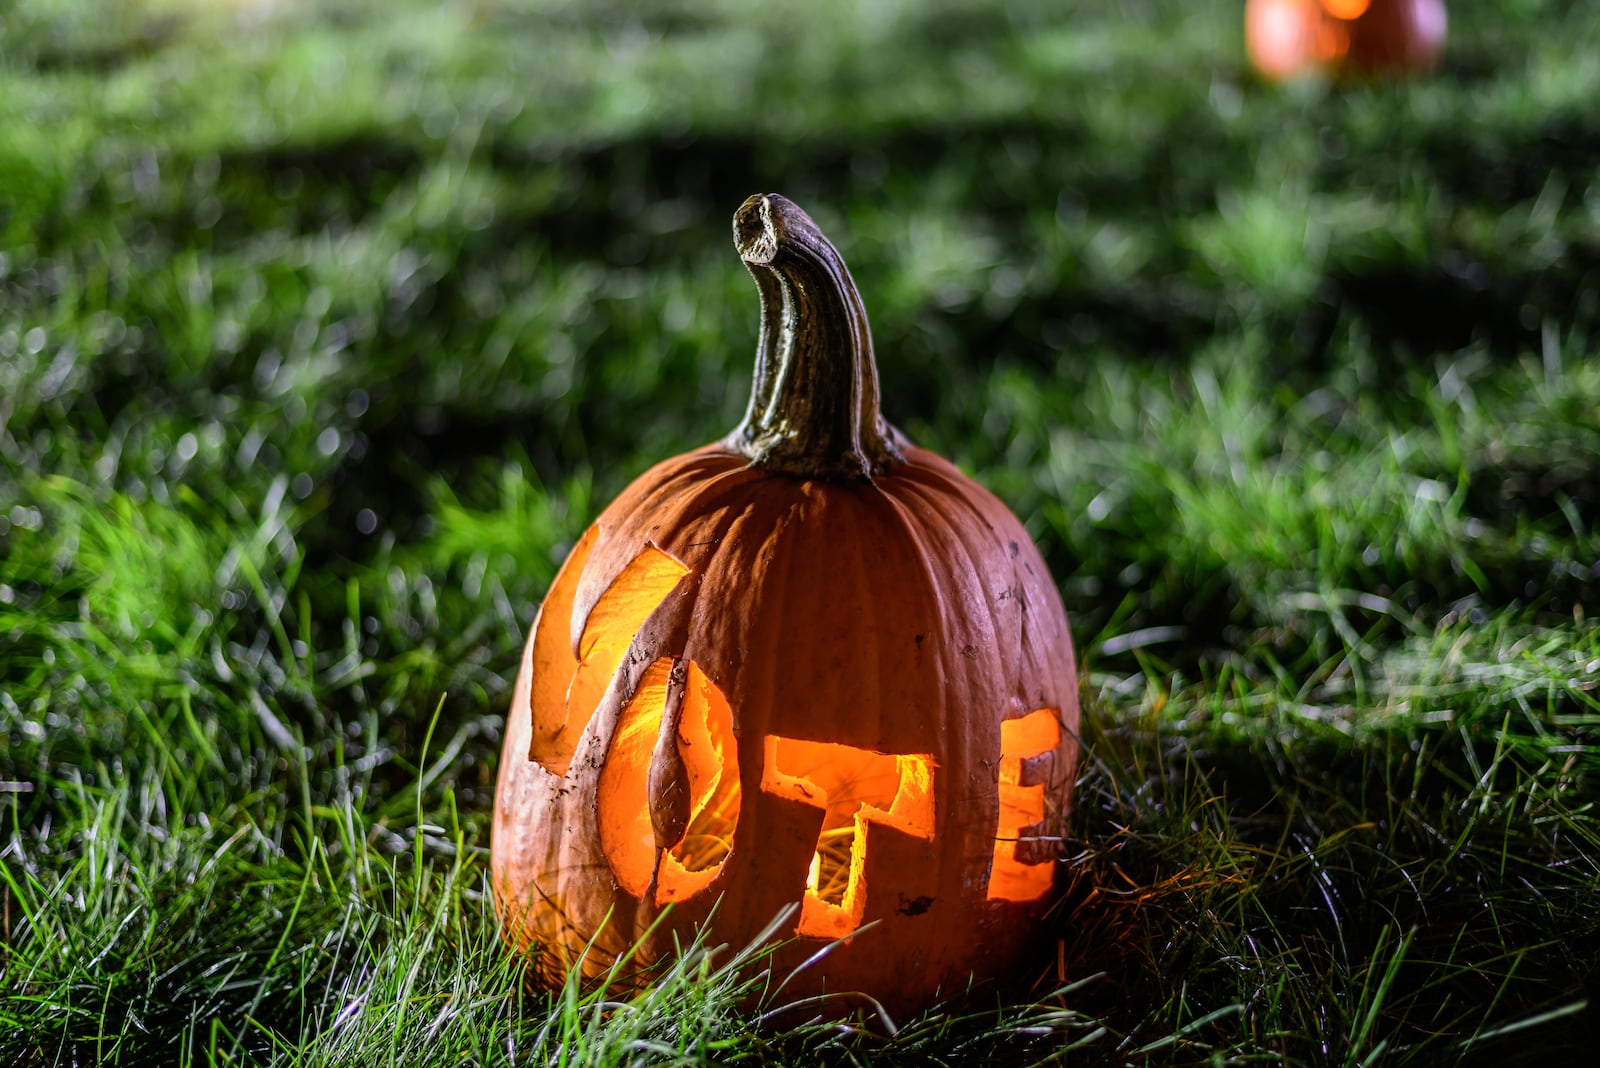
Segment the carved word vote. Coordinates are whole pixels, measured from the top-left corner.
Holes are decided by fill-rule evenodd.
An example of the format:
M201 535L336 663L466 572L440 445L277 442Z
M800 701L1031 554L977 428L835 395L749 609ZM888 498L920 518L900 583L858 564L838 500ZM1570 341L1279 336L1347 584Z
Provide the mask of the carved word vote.
M710 884L728 856L742 800L732 711L724 695L694 662L668 656L656 659L644 672L622 712L601 770L598 784L601 847L621 888L643 899L654 876L657 904L684 899ZM846 745L774 736L766 737L761 791L821 809L822 825L806 879L797 934L811 937L840 938L861 926L866 905L864 873L869 823L927 840L933 839L935 759L929 754L885 754ZM564 666L570 683L558 703L547 685L535 691L532 758L556 775L566 775L578 742L640 627L689 571L685 565L652 545L635 558L598 599L574 647L553 629L571 618L571 593L548 605L535 642L536 669ZM1025 761L1052 752L1060 742L1061 727L1054 709L1040 709L1000 724L999 811L987 898L1008 901L1032 901L1050 890L1053 872L1047 857L1026 850L1025 830L1045 820L1047 804L1043 785L1026 783ZM688 820L676 844L660 849L650 815L649 784L656 755L674 744L688 790ZM667 714L675 697L677 715Z

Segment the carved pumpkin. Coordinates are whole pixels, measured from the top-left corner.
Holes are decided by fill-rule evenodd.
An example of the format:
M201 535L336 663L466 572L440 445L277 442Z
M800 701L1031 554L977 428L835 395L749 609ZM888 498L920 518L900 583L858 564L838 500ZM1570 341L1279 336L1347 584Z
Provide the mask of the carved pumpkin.
M1252 63L1267 78L1278 80L1318 71L1338 76L1392 74L1431 69L1442 51L1448 21L1443 0L1248 0L1246 11L1246 43Z
M1037 920L1051 902L1056 836L1073 780L1079 710L1073 652L1059 594L1021 524L997 499L938 456L911 445L879 416L877 378L866 314L844 262L806 214L782 196L752 196L734 216L735 243L757 284L763 310L751 402L743 422L726 439L656 465L627 488L585 533L556 577L530 636L509 716L493 821L493 886L506 937L553 980L579 959L592 977L637 944L637 960L652 961L710 917L716 942L745 946L787 906L798 905L774 968L786 971L838 939L822 962L795 975L785 992L865 991L895 1009L914 1010L979 978L1010 974L1041 941Z

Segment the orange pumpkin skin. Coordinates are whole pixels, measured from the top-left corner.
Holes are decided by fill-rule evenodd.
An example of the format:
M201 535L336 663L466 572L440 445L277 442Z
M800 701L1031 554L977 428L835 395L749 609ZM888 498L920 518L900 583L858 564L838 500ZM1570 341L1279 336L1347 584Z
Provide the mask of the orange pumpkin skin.
M751 415L729 438L657 465L624 490L581 539L552 585L529 640L508 721L493 822L493 886L506 938L553 980L580 959L585 976L598 976L631 948L647 964L709 922L713 943L746 946L785 908L800 907L779 929L773 974L780 977L838 938L826 958L790 979L784 994L863 991L897 1012L915 1011L980 979L1011 975L1037 949L1077 755L1078 685L1066 617L1045 565L1017 519L994 497L940 457L910 445L879 418L869 333L848 273L805 214L779 196L751 197L736 217L737 241L763 296L763 326ZM814 237L837 266L789 262Z
M1448 23L1443 0L1248 0L1246 11L1246 45L1252 63L1263 76L1277 81L1317 71L1339 77L1401 74L1432 69L1442 52Z

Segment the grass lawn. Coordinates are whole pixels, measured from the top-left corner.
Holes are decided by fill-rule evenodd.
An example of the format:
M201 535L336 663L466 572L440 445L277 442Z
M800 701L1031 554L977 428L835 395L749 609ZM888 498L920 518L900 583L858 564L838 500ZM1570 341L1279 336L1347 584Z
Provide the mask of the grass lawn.
M13 0L0 5L0 1066L267 1064L1567 1064L1592 1056L1600 1026L1600 18L1590 0L1457 0L1443 69L1408 85L1265 87L1243 68L1241 1L701 2ZM1012 988L869 1029L757 1014L744 980L698 946L643 992L528 989L498 940L485 870L501 726L524 635L558 563L596 512L648 464L723 434L744 410L756 337L756 293L728 237L732 209L768 189L800 202L842 247L872 314L888 418L992 487L1025 521L1060 583L1081 657L1086 748L1052 928L1055 963Z

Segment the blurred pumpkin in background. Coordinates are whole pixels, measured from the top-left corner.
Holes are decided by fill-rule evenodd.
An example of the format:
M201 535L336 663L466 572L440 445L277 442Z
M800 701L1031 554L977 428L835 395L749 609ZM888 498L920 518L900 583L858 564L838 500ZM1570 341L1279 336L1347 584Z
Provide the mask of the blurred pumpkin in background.
M1315 72L1334 77L1397 75L1429 69L1436 63L1443 49L1448 21L1443 0L1248 0L1246 8L1246 45L1251 62L1264 77L1277 81Z
M532 630L510 709L493 818L492 882L505 936L552 982L574 966L593 979L624 958L646 965L708 925L716 941L742 947L761 939L787 909L772 967L786 974L833 946L786 982L785 995L861 990L894 1012L913 1012L980 979L1030 974L1023 963L1050 943L1041 935L1078 751L1078 684L1066 617L1047 567L1015 515L948 461L911 444L879 415L878 381L865 309L843 260L806 214L780 195L753 196L735 214L735 245L756 282L763 309L751 401L744 422L723 440L656 465L623 491L582 537L554 581Z

